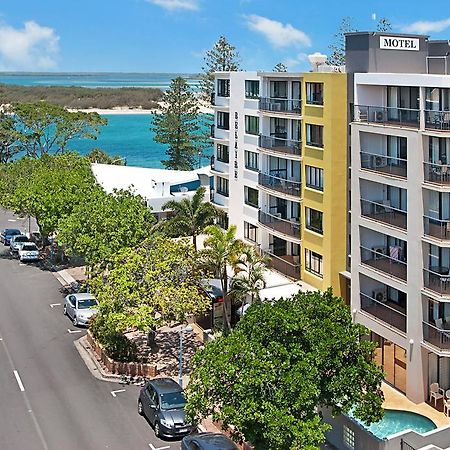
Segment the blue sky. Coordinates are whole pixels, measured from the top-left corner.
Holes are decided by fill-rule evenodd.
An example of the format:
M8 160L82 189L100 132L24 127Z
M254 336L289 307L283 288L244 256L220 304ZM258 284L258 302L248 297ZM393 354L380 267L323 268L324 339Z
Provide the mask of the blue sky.
M239 49L243 68L249 70L270 70L279 61L285 62L290 70L308 69L306 55L317 51L326 53L342 18L346 16L352 17L357 30L373 30L375 26L374 16L389 18L395 30L427 34L436 39L450 39L450 12L447 0L436 0L429 2L414 0L344 0L305 1L301 0L22 0L0 0L0 70L75 71L194 72L201 70L203 53L210 48L222 33Z

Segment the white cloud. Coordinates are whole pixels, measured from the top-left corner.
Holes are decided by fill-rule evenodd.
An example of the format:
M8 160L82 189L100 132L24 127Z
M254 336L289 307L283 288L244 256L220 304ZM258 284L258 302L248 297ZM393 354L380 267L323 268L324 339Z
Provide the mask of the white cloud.
M307 47L311 45L311 40L307 34L289 24L284 24L278 21L272 20L262 16L256 15L245 16L248 28L261 34L276 48L280 48L292 46L305 46Z
M55 67L59 48L59 37L52 28L42 26L33 21L27 21L22 28L15 28L4 23L0 23L0 67L4 70L25 70L48 69Z
M148 2L154 4L163 8L170 11L181 10L199 10L199 4L198 0L145 0Z
M407 33L427 34L434 32L439 32L444 30L450 26L450 18L436 21L417 21L413 23L406 25L400 27L401 31Z

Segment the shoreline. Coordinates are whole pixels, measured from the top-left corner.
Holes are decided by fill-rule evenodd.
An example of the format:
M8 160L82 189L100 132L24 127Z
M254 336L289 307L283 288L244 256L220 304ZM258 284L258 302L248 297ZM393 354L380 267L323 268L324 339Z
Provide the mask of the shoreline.
M95 112L101 115L143 115L160 114L162 110L158 109L144 109L138 108L118 107L107 109L94 108L82 109L68 109L68 111L73 112L83 112L90 113ZM201 105L199 107L199 113L204 114L213 114L214 110L205 106Z

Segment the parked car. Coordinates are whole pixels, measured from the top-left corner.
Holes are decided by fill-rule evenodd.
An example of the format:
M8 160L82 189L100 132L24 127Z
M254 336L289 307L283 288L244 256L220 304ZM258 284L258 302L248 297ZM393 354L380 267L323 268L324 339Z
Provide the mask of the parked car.
M22 234L20 230L16 229L4 229L0 234L0 241L6 246L10 244L10 240L13 236L20 235Z
M78 326L82 325L87 326L90 320L98 311L98 302L92 294L86 293L77 293L73 294L70 294L65 297L63 311L72 321L74 326Z
M40 253L38 248L35 243L29 242L25 242L20 244L18 251L19 260L23 262L24 261L35 261L39 260L39 255Z
M181 450L237 450L238 448L233 441L223 434L219 433L200 433L196 434L192 434L184 437L181 443Z
M36 243L37 246L41 248L44 244L42 235L37 231L36 231L29 233L29 240L32 242Z
M19 249L24 243L29 242L30 242L29 238L25 235L16 235L11 237L10 242L10 251L13 253L18 253Z
M179 384L170 378L157 378L149 381L141 390L138 401L138 413L146 417L150 424L154 427L155 435L159 437L173 437L182 436L191 433L195 427L190 423L186 423L186 420L184 408L186 403L183 390Z

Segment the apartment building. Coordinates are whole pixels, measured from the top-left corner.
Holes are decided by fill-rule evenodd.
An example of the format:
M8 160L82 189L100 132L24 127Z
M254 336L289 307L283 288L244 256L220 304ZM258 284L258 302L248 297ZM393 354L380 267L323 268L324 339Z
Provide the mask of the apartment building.
M308 73L218 72L215 77L215 94L213 100L215 115L211 135L214 145L214 155L211 162L214 184L212 202L226 214L225 226L229 223L237 226L237 236L246 242L257 246L270 257L272 268L292 280L302 280L309 285L321 290L332 286L336 294L341 295L345 293L341 272L346 268L346 233L347 214L345 206L347 190L347 81L345 73L323 73L317 71Z
M351 307L355 320L371 329L370 339L377 343L377 361L384 366L387 381L416 403L428 399L430 385L436 382L445 390L450 389L450 87L449 62L450 46L448 41L430 41L426 36L400 35L385 33L352 33L347 36L347 70L349 78L349 97L353 105L351 129Z

